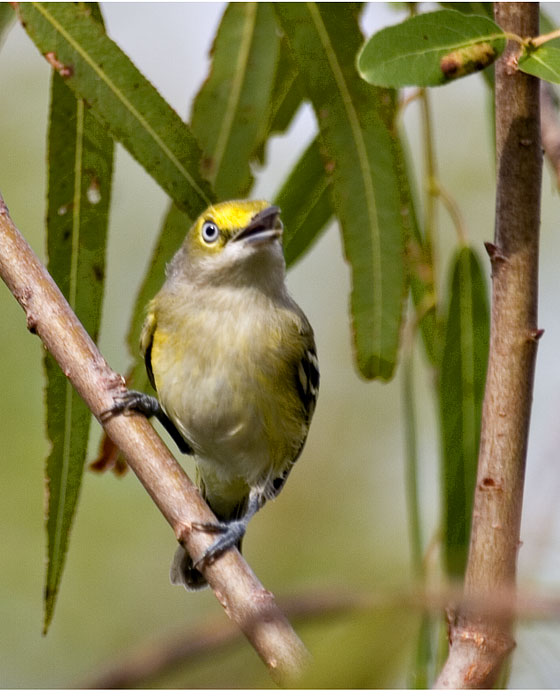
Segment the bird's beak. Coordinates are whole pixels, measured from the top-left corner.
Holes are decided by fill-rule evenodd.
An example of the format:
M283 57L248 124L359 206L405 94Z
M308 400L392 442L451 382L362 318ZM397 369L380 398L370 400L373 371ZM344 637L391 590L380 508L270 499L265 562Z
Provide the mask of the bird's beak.
M279 217L280 213L280 209L275 206L270 206L257 213L251 220L249 224L237 234L233 240L236 242L241 240L253 243L263 242L267 240L278 238L282 235L283 227Z

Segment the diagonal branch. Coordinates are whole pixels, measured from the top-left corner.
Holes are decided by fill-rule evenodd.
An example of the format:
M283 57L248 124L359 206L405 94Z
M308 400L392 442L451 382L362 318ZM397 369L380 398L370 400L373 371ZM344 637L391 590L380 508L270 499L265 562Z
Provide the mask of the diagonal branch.
M511 41L496 66L496 125L497 179L495 242L487 245L492 265L492 305L490 351L483 410L477 481L473 510L470 550L465 580L465 595L495 594L513 595L515 588L525 468L537 343L542 333L537 326L538 253L542 164L538 79L516 70L515 44ZM502 617L474 614L458 607L450 624L450 655L435 686L442 688L490 688L496 679L503 661L514 646L512 631L515 615ZM523 36L537 36L539 24L539 3L494 3L496 20L505 31Z
M49 274L16 228L0 194L0 275L25 311L29 330L37 334L98 420L100 415L113 405L114 395L124 389L124 379L110 368L86 332ZM241 629L267 666L276 683L292 682L302 671L308 658L308 652L274 601L274 596L262 586L236 549L228 552L204 570L205 577L227 614ZM193 559L200 557L212 540L210 535L191 530L190 522L209 522L215 519L195 487L145 418L139 415L114 417L103 426L173 529L178 540L186 546Z

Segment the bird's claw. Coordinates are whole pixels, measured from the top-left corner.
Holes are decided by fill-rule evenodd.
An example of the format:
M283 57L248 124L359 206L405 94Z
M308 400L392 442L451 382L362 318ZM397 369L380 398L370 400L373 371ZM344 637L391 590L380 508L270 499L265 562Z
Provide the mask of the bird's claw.
M150 396L138 391L132 390L128 390L121 395L115 398L112 406L100 414L101 421L105 421L117 415L128 415L135 412L139 412L149 418L156 414L159 407L157 400Z
M225 523L192 523L192 529L210 533L220 533L217 538L193 564L195 568L213 562L217 557L238 544L244 535L246 530L246 523L241 520L235 520Z

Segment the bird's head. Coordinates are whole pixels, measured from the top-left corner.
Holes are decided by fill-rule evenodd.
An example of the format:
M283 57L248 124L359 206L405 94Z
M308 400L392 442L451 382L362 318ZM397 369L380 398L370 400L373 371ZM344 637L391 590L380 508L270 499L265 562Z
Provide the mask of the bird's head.
M196 220L189 231L182 247L173 263L173 267L178 267L193 281L197 279L208 283L255 284L260 279L269 276L284 276L285 266L281 243L283 230L279 209L262 200L252 201L232 200L210 206Z

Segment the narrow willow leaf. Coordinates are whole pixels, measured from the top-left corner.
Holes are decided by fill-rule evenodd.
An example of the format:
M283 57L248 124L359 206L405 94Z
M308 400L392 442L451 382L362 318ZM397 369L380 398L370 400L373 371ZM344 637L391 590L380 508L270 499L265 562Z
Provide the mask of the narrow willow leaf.
M560 83L560 49L546 43L533 51L520 57L518 64L521 71L552 83Z
M280 54L274 81L269 109L269 122L261 138L261 144L255 155L258 162L262 165L265 161L265 150L267 141L272 135L285 133L302 102L303 94L298 75L297 67L291 55L286 37L282 36L280 44Z
M297 67L291 56L286 38L282 37L280 48L280 56L275 77L273 92L273 103L271 111L271 123L268 129L268 135L285 132L302 102L302 91L299 83Z
M468 15L452 10L442 10L412 17L397 25L385 28L371 37L362 48L358 56L358 69L364 80L374 85L397 88L409 85L424 86L436 86L480 70L491 64L505 50L506 38L499 26L488 17Z
M102 26L84 10L71 3L18 3L18 12L24 27L39 49L78 97L85 99L92 112L109 130L115 139L121 142L180 207L195 217L213 198L210 187L199 173L201 152L190 130L114 42L107 37Z
M268 124L271 94L280 48L280 39L277 33L275 16L271 4L266 3L231 3L226 7L212 50L213 59L209 76L197 96L192 109L191 127L203 149L202 171L213 186L219 200L247 196L253 180L250 166Z
M110 200L113 154L113 141L81 99L77 99L61 77L53 71L48 142L48 160L49 164L47 229L48 269L90 335L95 340L99 331L105 274L105 247ZM46 632L51 620L67 552L70 530L78 498L87 447L91 414L88 409L49 354L45 354L45 364L47 377L46 398L48 436L52 446L47 462L47 529L48 553L46 573L44 627ZM89 10L99 17L97 6L92 5Z
M434 267L431 251L423 238L418 224L413 194L413 183L410 171L410 162L408 145L404 134L394 143L396 172L399 178L399 192L401 199L401 214L405 231L407 272L416 314L419 323L426 356L430 363L435 366L439 366L440 331L436 312L434 282Z
M308 147L288 177L273 201L281 209L284 228L284 252L287 266L291 265L303 255L318 238L332 217L332 210L328 182L320 155L318 142L314 140Z
M403 258L408 212L403 213L395 145L399 138L391 123L395 108L394 97L390 92L370 88L359 78L354 67L354 58L362 41L357 19L357 7L350 3L276 3L275 7L281 24L291 46L306 93L313 105L319 125L322 156L329 181L333 210L340 221L346 256L352 268L351 308L358 369L365 378L390 378L395 368L406 282Z
M443 452L443 503L444 557L447 574L460 578L464 572L468 552L473 498L475 488L483 397L487 364L489 337L489 316L486 284L478 257L471 248L463 247L457 254L453 263L445 338L440 371L439 404Z

